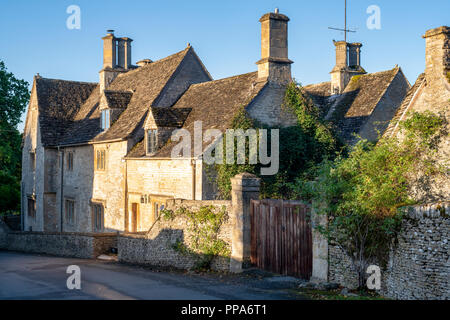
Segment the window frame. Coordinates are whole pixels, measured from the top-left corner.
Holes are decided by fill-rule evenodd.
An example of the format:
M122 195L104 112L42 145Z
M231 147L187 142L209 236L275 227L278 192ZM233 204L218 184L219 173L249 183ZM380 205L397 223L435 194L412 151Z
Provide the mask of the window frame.
M30 170L34 172L36 169L36 152L33 150L29 152L30 162L29 161L30 166Z
M95 152L95 163L94 163L96 172L97 171L105 171L106 169L106 150L104 149L96 149Z
M158 148L158 129L149 129L146 131L147 141L146 147L147 151L147 154L151 154L156 152Z
M109 109L102 109L100 113L100 123L102 131L104 131L110 128L110 116L111 110Z
M64 205L65 208L64 213L65 211L64 219L66 224L69 225L74 225L75 223L75 200L70 198L65 198ZM70 207L69 205L70 203Z
M37 218L36 217L36 201L33 197L29 196L27 198L27 217L33 219ZM32 203L32 206L30 206L30 203ZM32 210L30 210L30 207L32 207Z
M104 209L105 207L103 203L99 202L93 202L91 203L92 217L92 230L95 232L103 232L104 230ZM98 214L100 214L100 220L98 221ZM98 227L98 222L101 222L100 223L100 227Z
M70 152L67 152L66 163L68 172L69 171L73 171L74 159L74 152L72 151L68 151Z

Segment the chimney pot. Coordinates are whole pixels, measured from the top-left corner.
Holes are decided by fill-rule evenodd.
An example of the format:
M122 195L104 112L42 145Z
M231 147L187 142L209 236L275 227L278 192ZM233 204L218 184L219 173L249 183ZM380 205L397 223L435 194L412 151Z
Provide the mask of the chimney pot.
M118 66L122 68L127 70L131 68L132 67L131 60L131 43L133 40L129 38L125 37L117 39L118 57Z
M336 64L331 73L331 92L335 94L340 94L344 91L350 80L353 76L362 74L366 73L360 64L360 49L363 45L360 43L348 43L344 41L336 41L332 40L336 48Z

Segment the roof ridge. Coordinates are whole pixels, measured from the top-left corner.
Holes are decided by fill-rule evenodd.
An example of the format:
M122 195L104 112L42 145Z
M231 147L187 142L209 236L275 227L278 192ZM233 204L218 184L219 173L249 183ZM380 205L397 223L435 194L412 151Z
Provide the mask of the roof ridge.
M156 60L141 67L136 68L120 74L116 77L118 78L123 76L132 74L137 73L148 68L153 68L155 65L177 57L178 55L185 54L189 51L190 47L184 49L183 50L170 55L165 57L158 60Z
M98 82L91 82L83 81L71 80L59 79L51 78L47 78L40 76L41 77L36 77L36 80L45 80L56 81L67 82L83 84L89 84L98 85Z
M318 83L314 83L306 85L302 86L304 85L300 85L304 88L311 86L317 86L330 83L332 81L325 81Z
M175 57L176 56L183 53L187 53L191 48L192 47L188 47L180 51L165 57L155 61L153 63L147 64L150 65L161 62L168 60Z
M112 90L106 89L102 91L105 93L120 93L133 94L133 92L130 88L130 90Z
M397 73L400 69L400 67L394 67L393 69L389 69L387 70L381 71L370 73L368 73L360 75L362 77L374 75L378 75L382 73L387 73L396 71Z
M257 74L257 71L253 71L255 72L251 72L238 75L228 77L220 79L215 80L207 81L200 83L193 84L191 85L192 87L197 86L206 85L208 84L221 82L231 80L235 78L252 75L253 74Z

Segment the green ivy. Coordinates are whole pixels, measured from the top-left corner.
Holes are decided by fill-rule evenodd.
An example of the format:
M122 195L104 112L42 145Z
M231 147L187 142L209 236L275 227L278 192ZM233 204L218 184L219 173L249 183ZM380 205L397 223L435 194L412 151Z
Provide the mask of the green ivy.
M219 231L222 225L227 219L227 213L224 206L219 211L213 206L203 206L196 211L191 211L184 207L180 207L177 211L167 210L162 211L162 216L167 220L172 220L177 216L183 216L187 218L188 222L188 229L190 236L191 248L187 247L182 241L177 241L171 248L185 255L189 254L198 257L194 269L209 269L213 259L218 256L229 257L231 253L229 246L226 242L218 238Z
M241 129L246 130L251 128L260 129L268 129L268 135L271 129L279 129L280 139L280 165L278 174L271 176L262 176L261 196L265 198L292 198L296 195L291 192L290 184L294 182L297 178L307 176L312 169L324 159L333 159L342 147L342 145L335 136L329 124L321 120L319 110L305 93L301 85L293 82L287 87L282 108L295 114L297 119L297 124L291 127L271 127L265 126L250 118L244 108L234 118L231 125L231 129ZM248 158L245 164L223 164L214 166L214 170L209 170L217 183L221 199L231 199L231 178L240 173L247 172L258 175L260 174L260 165L254 165L248 164ZM248 156L248 142L246 148L246 155ZM224 137L224 151L226 146Z

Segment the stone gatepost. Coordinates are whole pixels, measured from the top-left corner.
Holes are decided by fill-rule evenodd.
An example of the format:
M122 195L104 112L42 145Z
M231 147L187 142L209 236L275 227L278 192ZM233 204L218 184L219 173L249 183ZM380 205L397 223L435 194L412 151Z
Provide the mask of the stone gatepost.
M232 220L233 224L232 237L232 252L230 262L230 271L237 273L242 272L243 268L247 267L250 263L251 245L250 204L250 200L258 200L260 192L260 179L255 176L255 175L247 173L241 173L231 179L232 189Z
M318 214L316 210L312 209L311 215L312 225L312 230L313 258L311 282L324 282L328 281L328 241L317 229L317 225L326 226L327 222L327 216L324 214Z

